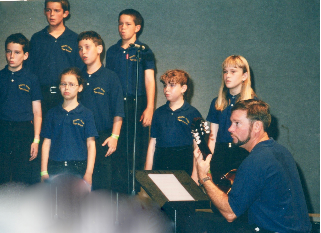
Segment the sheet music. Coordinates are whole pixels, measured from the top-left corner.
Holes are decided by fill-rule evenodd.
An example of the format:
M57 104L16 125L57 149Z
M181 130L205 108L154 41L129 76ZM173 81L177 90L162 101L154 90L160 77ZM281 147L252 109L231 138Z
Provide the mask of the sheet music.
M163 193L169 201L195 201L194 199L187 191L177 179L173 174L147 174Z

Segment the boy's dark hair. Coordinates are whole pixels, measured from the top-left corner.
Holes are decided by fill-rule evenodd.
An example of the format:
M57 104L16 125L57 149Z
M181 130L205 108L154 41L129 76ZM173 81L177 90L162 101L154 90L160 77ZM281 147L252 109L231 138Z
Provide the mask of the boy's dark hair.
M62 76L68 74L69 74L75 75L76 79L77 77L78 85L83 85L84 87L84 82L85 82L84 78L83 78L81 70L77 67L71 67L64 69L60 75L59 78L60 82L62 77Z
M49 2L57 2L61 3L62 8L64 12L66 11L70 11L69 12L68 16L64 19L64 21L69 19L71 17L70 10L70 4L68 0L45 0L44 9L46 9L48 1Z
M81 32L78 36L77 40L78 44L81 40L87 40L91 39L95 44L96 46L99 45L103 45L103 41L101 37L97 32L93 31L83 31L85 32Z
M270 125L271 121L270 109L268 104L260 100L250 99L247 100L242 100L238 102L232 107L231 112L232 112L236 110L243 110L247 112L247 117L252 123L255 121L262 121L265 133Z
M119 21L121 15L128 15L132 16L135 23L135 25L140 25L141 27L140 31L138 32L137 33L137 38L142 33L144 25L144 20L141 14L137 11L133 9L126 9L124 10L119 13L118 20Z
M16 43L22 45L23 49L23 51L24 53L29 52L29 40L21 33L14 33L16 34L12 34L8 37L7 38L5 42L5 49L7 49L7 45L10 43Z

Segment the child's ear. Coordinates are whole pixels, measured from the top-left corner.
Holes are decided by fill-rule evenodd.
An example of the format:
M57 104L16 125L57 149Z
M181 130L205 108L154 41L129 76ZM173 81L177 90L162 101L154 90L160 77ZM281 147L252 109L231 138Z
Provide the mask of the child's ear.
M81 91L82 93L83 87L82 83L80 86L79 84L79 91L78 89L79 94Z
M100 55L103 51L103 45L97 45L98 52Z
M242 77L243 75L242 80L243 81L245 81L248 77L248 72L244 72L246 73L243 73Z
M185 93L187 89L187 85L185 84L183 85L182 86L182 93Z
M27 52L25 53L24 54L24 60L27 60L29 56L29 53Z
M68 17L69 13L69 11L64 11L63 16L64 18Z
M141 25L136 25L135 27L135 31L137 34L140 30L141 29Z

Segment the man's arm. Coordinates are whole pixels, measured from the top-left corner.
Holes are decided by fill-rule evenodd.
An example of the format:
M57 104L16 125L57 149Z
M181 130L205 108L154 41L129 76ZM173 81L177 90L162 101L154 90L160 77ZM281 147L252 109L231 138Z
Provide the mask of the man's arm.
M147 106L140 118L140 121L142 121L142 125L145 127L150 126L151 124L153 114L154 110L155 90L155 85L154 70L152 69L148 69L144 71L145 79L145 84L147 100Z
M228 201L228 195L218 188L210 179L205 181L204 183L203 179L208 176L207 175L209 171L210 167L210 163L212 156L213 155L208 155L205 161L204 162L202 154L199 149L195 149L197 150L194 150L194 155L197 165L196 164L197 168L198 177L201 183L204 187L206 191L207 195L208 195L212 202L221 213L225 219L229 222L233 222L237 217L231 208Z
M152 170L153 165L153 161L155 150L156 142L156 138L150 138L150 140L147 153L146 159L145 166L144 170Z
M111 155L116 150L118 141L118 137L119 137L122 124L122 117L116 116L114 118L113 124L112 135L106 139L102 145L103 146L108 145L109 148L105 156L106 157Z
M39 148L40 135L42 120L42 116L41 101L39 100L35 101L32 101L32 107L34 118L33 117L34 131L34 139L39 140L38 142L32 142L30 152L30 156L31 156L29 160L30 161L34 160L37 157Z
M85 174L83 178L88 184L92 185L92 175L93 173L95 160L96 154L95 138L94 137L90 137L88 138L87 139L87 166Z

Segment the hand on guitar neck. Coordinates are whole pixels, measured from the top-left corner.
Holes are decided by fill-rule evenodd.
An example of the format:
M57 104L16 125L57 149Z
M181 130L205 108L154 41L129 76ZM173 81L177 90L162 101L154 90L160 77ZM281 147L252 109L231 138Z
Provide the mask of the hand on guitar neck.
M206 160L206 157L210 154L212 154L206 142L205 136L210 133L209 127L204 119L200 118L194 118L192 124L191 124L193 136L202 154L203 158L203 160ZM225 174L222 175L219 180L216 184L220 189L226 193L228 193L230 190L234 180L236 172L236 169L234 169L229 172ZM212 176L210 170L207 175L211 178L212 182L213 181Z

